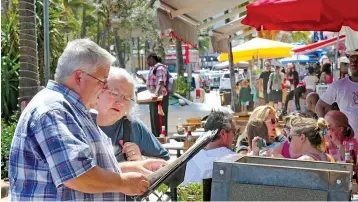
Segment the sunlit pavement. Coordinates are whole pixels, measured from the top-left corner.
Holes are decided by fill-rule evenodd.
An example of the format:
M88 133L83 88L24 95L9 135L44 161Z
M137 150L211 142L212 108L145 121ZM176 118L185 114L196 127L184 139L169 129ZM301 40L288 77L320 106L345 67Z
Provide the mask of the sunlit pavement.
M209 92L211 93L206 93L205 101L205 105L206 104L210 105L214 107L221 106L220 95L220 94L218 89L214 89Z

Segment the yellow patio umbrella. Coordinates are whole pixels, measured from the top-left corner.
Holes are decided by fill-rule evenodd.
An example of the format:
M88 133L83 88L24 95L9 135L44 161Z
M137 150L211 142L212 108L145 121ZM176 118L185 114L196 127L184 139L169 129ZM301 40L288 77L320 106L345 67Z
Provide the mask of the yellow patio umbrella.
M273 58L288 57L292 55L291 52L293 45L286 43L271 40L259 38L255 38L240 45L236 46L232 48L234 64L242 61L246 61L250 60L254 58L265 58L263 59ZM218 60L222 62L228 60L228 53L223 53L219 55Z

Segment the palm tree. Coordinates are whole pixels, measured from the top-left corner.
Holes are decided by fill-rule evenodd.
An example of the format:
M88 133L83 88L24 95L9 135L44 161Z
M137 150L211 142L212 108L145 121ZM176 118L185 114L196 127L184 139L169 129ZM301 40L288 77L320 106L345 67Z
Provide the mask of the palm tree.
M19 100L20 106L26 105L38 91L39 87L38 59L36 23L35 0L19 0L19 19L20 49L20 58L19 81Z

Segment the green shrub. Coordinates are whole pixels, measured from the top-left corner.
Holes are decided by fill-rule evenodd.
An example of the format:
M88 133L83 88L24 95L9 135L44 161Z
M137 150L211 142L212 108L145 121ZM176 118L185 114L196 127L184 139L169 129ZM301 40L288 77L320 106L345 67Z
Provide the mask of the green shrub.
M203 201L203 185L200 183L190 183L186 185L180 185L178 188L178 201Z
M17 5L17 1L11 1L11 7L7 10L1 13L1 118L8 122L13 112L17 110L19 77L18 73L19 67L19 40L18 27L19 21Z
M1 122L1 129L2 127L1 136L1 179L8 178L8 166L9 154L12 140L16 127L17 123L16 118L17 114L16 114L14 115L13 115L10 121L10 123L8 123L3 120Z
M175 80L175 87L176 93L177 93L182 96L185 97L186 97L187 91L188 93L190 89L189 88L186 81L185 82L185 77L181 76L177 76L179 77Z
M178 189L178 201L203 201L203 185L200 183L190 183L186 185L179 185L177 189ZM168 190L168 186L164 184L163 184L158 187L157 191L162 193L166 193Z

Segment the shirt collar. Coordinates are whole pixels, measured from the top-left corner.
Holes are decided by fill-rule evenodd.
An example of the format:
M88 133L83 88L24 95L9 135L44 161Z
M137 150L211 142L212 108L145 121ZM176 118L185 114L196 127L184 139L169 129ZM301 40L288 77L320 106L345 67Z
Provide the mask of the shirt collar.
M67 100L71 103L73 104L83 111L87 113L88 111L81 99L79 95L77 93L70 89L65 86L64 85L52 80L49 80L46 87L47 88L54 91L61 93L65 98Z

